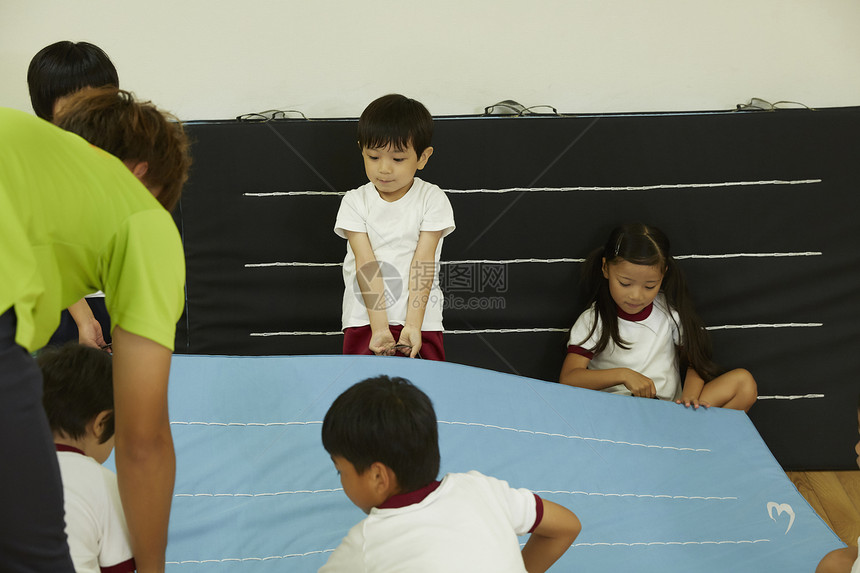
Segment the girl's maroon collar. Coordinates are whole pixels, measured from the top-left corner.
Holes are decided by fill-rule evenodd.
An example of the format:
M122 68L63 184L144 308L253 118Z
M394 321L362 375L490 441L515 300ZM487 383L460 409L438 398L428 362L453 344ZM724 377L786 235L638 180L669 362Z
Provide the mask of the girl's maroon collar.
M637 313L631 314L624 312L620 307L616 306L617 313L618 317L628 321L635 322L643 321L648 318L653 310L653 302L646 307Z

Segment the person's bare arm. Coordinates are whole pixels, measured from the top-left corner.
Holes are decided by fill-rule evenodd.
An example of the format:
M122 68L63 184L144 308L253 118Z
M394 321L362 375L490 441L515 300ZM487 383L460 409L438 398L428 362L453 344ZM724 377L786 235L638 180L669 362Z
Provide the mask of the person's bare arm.
M530 536L522 551L523 560L528 573L542 573L549 569L566 551L572 544L581 531L581 523L574 513L562 506L543 499L543 517L540 523Z
M683 404L687 407L692 406L697 410L700 405L707 407L711 404L701 400L701 396L705 383L702 378L695 369L688 367L683 384L682 395L680 399L675 402L679 404Z
M168 415L167 393L171 351L157 343L124 330L118 326L113 331L113 347L114 391L116 430L115 455L119 490L129 530L131 545L139 573L164 572L168 524L175 477L175 456Z
M855 562L858 558L858 548L849 546L844 548L834 550L827 554L819 563L814 573L850 573Z
M369 349L376 355L388 355L393 354L395 341L390 331L386 306L384 280L379 268L379 264L374 253L367 233L350 231L345 231L346 235L355 257L356 276L368 315L372 334Z
M590 361L587 357L571 352L567 356L564 362L560 376L560 383L573 386L597 390L602 390L621 383L630 390L633 396L652 398L656 397L656 387L651 379L629 368L615 368L600 370L587 368Z
M413 357L417 356L422 344L421 331L431 288L436 276L436 266L435 255L437 247L443 231L422 231L419 235L417 246L410 265L409 280L409 295L405 323L399 339L398 343L410 347L409 356Z
M79 333L79 343L83 345L90 346L102 349L106 347L101 325L94 316L92 310L84 297L70 306L68 310L75 322Z

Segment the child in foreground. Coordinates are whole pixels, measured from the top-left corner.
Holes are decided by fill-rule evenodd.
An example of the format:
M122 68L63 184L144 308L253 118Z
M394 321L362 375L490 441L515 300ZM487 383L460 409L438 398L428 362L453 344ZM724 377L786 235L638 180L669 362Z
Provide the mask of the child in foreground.
M54 438L63 486L67 538L76 573L97 573L106 570L116 573L135 571L127 527L119 496L116 475L102 465L113 449L114 437L112 358L98 349L73 343L60 347L49 347L42 351L37 359L44 379L43 403Z
M858 547L851 547L847 547L835 550L827 554L821 561L816 569L816 573L860 573L860 557L858 557ZM860 440L855 446L855 451L858 456L856 462L860 468ZM860 397L858 397L857 411L858 421L858 433L860 433ZM860 538L858 538L858 545L860 545Z
M716 406L747 411L757 399L757 385L749 371L737 369L722 373L712 360L708 334L693 307L682 272L670 254L669 240L659 229L645 224L632 224L618 227L612 231L604 246L591 253L585 263L584 274L590 306L579 317L571 330L568 351L560 376L560 383L619 394L672 400L687 407ZM682 387L678 358L687 367Z
M439 283L439 263L443 240L455 227L452 207L445 193L438 187L415 177L416 171L424 168L433 152L431 145L433 119L421 102L396 94L390 94L375 100L363 112L358 123L358 141L369 183L346 193L339 208L334 230L337 235L348 240L347 252L343 265L344 292L342 308L342 326L344 333L343 354L404 355L444 361L442 311L444 302Z
M577 516L564 507L542 499L527 490L511 488L506 482L473 471L463 474L453 473L436 482L440 461L436 415L429 397L405 379L382 376L355 384L336 399L325 416L322 431L322 443L331 456L347 497L369 516L351 530L319 572L324 573L361 571L374 572L398 571L423 572L544 572L566 551L582 529ZM532 533L521 552L517 536Z

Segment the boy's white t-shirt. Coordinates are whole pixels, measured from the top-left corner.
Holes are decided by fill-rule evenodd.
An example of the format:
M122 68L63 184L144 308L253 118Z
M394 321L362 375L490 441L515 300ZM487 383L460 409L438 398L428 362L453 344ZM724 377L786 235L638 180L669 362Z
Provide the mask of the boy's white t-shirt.
M461 572L526 573L517 536L526 534L537 525L539 498L529 490L512 488L506 482L474 471L446 474L437 489L417 503L389 509L373 508L368 516L351 530L318 573L340 573L406 571L413 573L454 573Z
M66 533L72 559L76 573L100 573L102 567L115 567L121 564L127 564L133 558L126 521L123 513L115 474L92 458L78 451L58 451L57 455L63 484ZM133 568L116 569L130 572Z
M443 238L452 232L455 227L452 207L445 193L438 187L415 177L412 187L402 198L393 202L383 200L371 182L344 194L333 231L339 236L346 239L346 231L367 233L376 258L379 261L385 285L385 307L390 324L404 324L406 316L411 264L421 231L442 231ZM347 242L347 252L343 265L344 292L342 310L342 328L362 326L369 324L367 309L356 280L355 255ZM440 237L435 254L435 263L419 270L418 280L432 282L421 331L443 331L442 321L443 297L439 284L439 263L443 241Z

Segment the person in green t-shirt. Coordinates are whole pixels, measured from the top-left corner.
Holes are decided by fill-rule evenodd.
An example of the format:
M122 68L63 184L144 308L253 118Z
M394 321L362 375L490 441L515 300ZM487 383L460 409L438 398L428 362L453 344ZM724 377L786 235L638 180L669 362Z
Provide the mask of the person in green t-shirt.
M184 259L180 237L171 216L156 198L177 200L189 166L187 139L179 124L171 122L152 105L136 103L131 95L114 90L113 106L99 108L86 90L70 97L65 117L102 130L121 126L117 133L154 151L149 157L120 160L77 136L21 111L0 108L0 388L0 435L16 437L6 442L5 471L0 471L0 562L8 571L73 571L63 531L62 488L49 428L40 402L41 376L30 352L42 347L57 325L60 311L87 293L102 290L112 319L117 475L138 572L163 571L175 462L167 410L167 384L176 323L183 309ZM142 183L132 173L143 169Z

